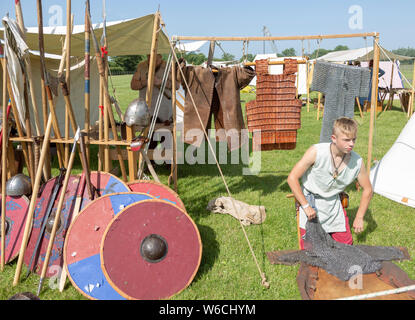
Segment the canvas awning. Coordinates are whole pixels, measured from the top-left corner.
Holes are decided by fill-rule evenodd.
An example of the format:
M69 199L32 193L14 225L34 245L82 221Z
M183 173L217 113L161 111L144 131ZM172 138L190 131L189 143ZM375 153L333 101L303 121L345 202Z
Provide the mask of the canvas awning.
M330 52L316 59L318 60L322 60L330 62L338 62L336 63L351 61L368 61L374 58L374 50L372 46L369 47L365 47L357 49L343 50ZM395 54L381 47L379 61L389 61L389 59L393 61L395 59L400 61L409 60L414 60L415 57L412 57Z
M138 18L106 23L107 39L108 46L107 50L109 56L135 55L142 54L149 54L151 47L154 17L154 13ZM43 27L44 37L44 45L46 53L61 55L62 49L66 34L66 26L60 26L56 27ZM71 56L83 57L85 53L85 46L84 25L75 25L71 38ZM35 51L39 51L38 42L38 27L28 27L26 31L26 42L30 49ZM162 30L160 30L158 41L158 53L169 53L170 49L169 40ZM94 33L99 42L103 32L103 23L93 24ZM4 39L4 29L0 28L0 38ZM95 53L92 44L92 34L91 36L91 55Z

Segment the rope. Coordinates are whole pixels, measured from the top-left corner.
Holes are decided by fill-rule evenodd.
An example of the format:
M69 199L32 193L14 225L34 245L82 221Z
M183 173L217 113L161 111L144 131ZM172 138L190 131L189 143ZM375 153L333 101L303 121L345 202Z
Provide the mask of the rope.
M213 156L219 171L222 180L224 184L228 194L231 199L235 212L237 212L233 197L232 196L223 174L215 153L211 144L210 140L204 127L202 123L203 123L201 119L192 94L189 87L184 75L183 71L180 65L171 42L169 42L171 49L171 51L174 57L175 61L178 65L178 70L180 70L181 76L185 84L187 92L191 100L193 107L200 122L202 129L211 152ZM240 225L243 232L251 253L256 265L262 280L262 285L269 289L269 283L267 282L265 274L262 271L257 260L251 244L248 237L245 229L241 221L238 219ZM168 36L166 29L165 31L166 35Z

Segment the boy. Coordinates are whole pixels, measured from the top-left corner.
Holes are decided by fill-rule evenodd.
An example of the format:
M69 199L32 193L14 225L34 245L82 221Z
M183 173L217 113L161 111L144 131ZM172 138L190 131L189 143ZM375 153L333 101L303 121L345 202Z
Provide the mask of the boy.
M300 204L299 213L299 219L301 239L300 247L304 250L303 241L307 219L311 220L317 217L325 231L336 241L352 245L353 241L346 211L342 206L339 194L356 179L363 190L359 207L353 225L354 230L357 234L363 231L363 218L373 194L372 187L362 159L353 149L355 144L357 131L357 123L352 119L343 116L334 122L331 138L332 143L319 143L311 146L305 153L301 159L293 168L288 177L287 181L295 197ZM301 186L299 180L301 177Z

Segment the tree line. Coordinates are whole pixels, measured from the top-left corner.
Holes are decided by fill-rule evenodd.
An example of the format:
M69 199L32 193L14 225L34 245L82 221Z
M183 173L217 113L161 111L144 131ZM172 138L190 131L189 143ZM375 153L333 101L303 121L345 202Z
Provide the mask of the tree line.
M138 63L146 59L146 55L128 55L124 56L114 56L109 58L109 64L111 71L131 72L135 71ZM196 65L200 65L207 61L207 57L203 53L192 52L184 54L178 54L178 56L183 58L189 64ZM311 59L314 59L322 56L330 52L345 50L349 50L348 46L344 45L339 45L331 50L329 49L319 48L310 53L303 53ZM228 61L241 62L246 60L249 61L253 61L256 55L252 54L248 54L245 56L238 58L229 53L223 53L220 58L214 57L213 61ZM405 56L415 57L415 48L406 47L408 48L400 48L390 51L394 53ZM297 51L293 48L288 48L277 54L278 57L284 57L297 56ZM412 64L412 61L403 61L400 63L404 63ZM163 59L167 61L167 54L163 55Z

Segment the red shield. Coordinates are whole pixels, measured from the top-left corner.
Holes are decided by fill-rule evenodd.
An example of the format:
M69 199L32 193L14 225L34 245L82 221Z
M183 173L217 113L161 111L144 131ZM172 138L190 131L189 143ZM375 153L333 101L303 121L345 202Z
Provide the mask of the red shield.
M6 223L5 254L5 263L9 263L18 256L24 231L25 222L26 220L27 210L29 206L29 201L26 196L16 197L6 196L6 215L5 219ZM1 253L1 247L0 249L0 255ZM0 200L1 202L1 195Z
M146 180L135 180L127 183L130 189L135 192L140 192L152 195L157 199L164 200L172 203L173 204L178 206L184 210L186 210L184 205L177 193L167 186L163 184L154 181Z
M122 296L128 299L166 299L183 290L192 282L200 264L202 249L200 235L196 225L184 210L166 201L158 200L145 200L138 203L128 206L116 216L108 226L104 234L101 245L101 251L102 269L111 286Z

